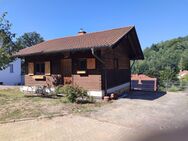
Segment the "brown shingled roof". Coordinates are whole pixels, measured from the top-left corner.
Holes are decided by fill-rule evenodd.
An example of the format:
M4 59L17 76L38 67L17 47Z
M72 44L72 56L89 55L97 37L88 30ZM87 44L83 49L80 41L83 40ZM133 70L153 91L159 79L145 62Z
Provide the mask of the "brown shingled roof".
M37 54L43 54L50 53L59 52L67 50L83 49L103 47L110 47L114 45L116 43L133 28L134 28L134 26L130 26L128 27L120 28L109 30L98 32L88 33L84 35L80 35L68 37L61 38L47 41L40 43L31 47L26 48L19 51L15 56L19 57Z

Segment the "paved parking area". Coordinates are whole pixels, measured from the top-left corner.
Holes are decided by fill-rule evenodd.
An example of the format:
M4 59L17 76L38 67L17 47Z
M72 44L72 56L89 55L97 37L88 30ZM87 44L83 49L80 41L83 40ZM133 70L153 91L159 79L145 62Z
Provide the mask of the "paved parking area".
M171 134L175 136L168 140L165 137L165 141L174 141L180 132L182 137L187 136L188 130L183 130L188 124L188 94L184 93L153 94L145 93L141 93L137 92L129 96L128 98L120 99L104 106L94 112L81 115L71 115L49 119L36 120L13 123L11 123L0 125L0 138L2 141L6 140L21 141L28 141L32 140L43 141L63 141L61 140L70 141L127 141L131 141L135 140L140 141L148 136L148 141L152 139L152 141L156 139L155 134L164 133ZM161 138L160 141L164 141ZM185 141L182 138L181 141Z
M143 127L150 128L150 127L158 129L173 128L178 128L181 124L182 126L181 121L183 124L186 119L188 122L188 95L184 93L170 93L166 94L162 93L148 93L136 92L132 95L131 95L127 98L118 100L110 105L107 105L100 109L96 112L91 114L90 116L95 119L103 121L107 121L113 123L132 128L133 127L138 129Z

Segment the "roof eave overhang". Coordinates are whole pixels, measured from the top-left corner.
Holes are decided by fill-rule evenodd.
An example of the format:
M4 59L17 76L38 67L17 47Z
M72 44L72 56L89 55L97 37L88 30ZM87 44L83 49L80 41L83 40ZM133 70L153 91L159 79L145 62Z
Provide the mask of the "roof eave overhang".
M13 55L14 57L23 58L29 56L34 56L43 55L47 55L59 53L71 52L82 51L88 51L92 49L90 48L95 48L95 50L101 49L104 48L108 48L111 46L101 46L97 47L90 47L86 48L88 47L84 48L76 48L68 49L53 51L45 52L43 51L34 53L24 54L17 54Z

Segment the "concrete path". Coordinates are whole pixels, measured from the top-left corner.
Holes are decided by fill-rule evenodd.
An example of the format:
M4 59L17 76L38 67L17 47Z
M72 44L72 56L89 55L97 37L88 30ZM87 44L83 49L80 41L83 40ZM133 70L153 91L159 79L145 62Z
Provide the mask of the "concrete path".
M139 93L135 93L127 98L118 100L113 102L112 104L108 104L101 108L97 111L92 113L80 116L76 115L72 115L61 117L54 118L20 122L4 124L0 125L0 140L3 141L71 141L136 141L160 141L176 141L179 136L183 137L188 138L188 130L184 130L184 128L188 127L188 94L184 93L171 93L164 95L163 94L151 95ZM159 139L154 135L159 136L156 134L163 134L166 133L165 137L171 137L171 139ZM179 140L184 141L184 138Z

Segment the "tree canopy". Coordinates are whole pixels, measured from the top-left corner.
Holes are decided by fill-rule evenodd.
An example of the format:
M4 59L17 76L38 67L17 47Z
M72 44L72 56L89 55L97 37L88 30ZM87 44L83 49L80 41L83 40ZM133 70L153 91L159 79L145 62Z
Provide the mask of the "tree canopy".
M18 38L17 39L16 43L20 50L21 49L26 48L26 47L30 47L37 44L43 42L44 40L42 36L41 38L41 35L39 33L35 32L28 32L26 33L25 33L21 36Z
M0 70L5 68L9 62L11 62L13 60L12 55L17 49L16 45L14 44L13 39L15 38L15 34L10 31L11 27L11 23L7 20L6 21L6 17L7 13L3 13L0 17L0 43L1 41L0 46Z
M21 49L32 46L39 43L43 42L44 40L39 33L35 32L31 32L25 33L21 36L17 38L15 38L15 36L16 34L11 32L11 27L12 25L6 18L7 13L5 11L0 17L0 70L5 69L8 65L8 64L14 60L13 54Z
M184 37L181 37L174 39L162 42L157 44L153 44L152 46L145 49L144 48L144 53L145 59L142 61L138 61L134 66L132 72L135 73L143 73L150 76L157 77L159 81L160 86L163 87L165 81L176 81L179 70L188 70L188 36Z

